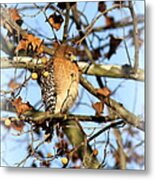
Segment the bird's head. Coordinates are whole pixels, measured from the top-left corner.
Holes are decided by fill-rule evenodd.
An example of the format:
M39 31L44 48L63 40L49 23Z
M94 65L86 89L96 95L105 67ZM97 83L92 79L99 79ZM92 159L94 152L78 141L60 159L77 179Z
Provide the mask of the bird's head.
M59 45L56 49L55 53L55 57L59 58L63 58L71 61L76 61L77 59L77 54L76 49L71 46L62 44L63 45Z

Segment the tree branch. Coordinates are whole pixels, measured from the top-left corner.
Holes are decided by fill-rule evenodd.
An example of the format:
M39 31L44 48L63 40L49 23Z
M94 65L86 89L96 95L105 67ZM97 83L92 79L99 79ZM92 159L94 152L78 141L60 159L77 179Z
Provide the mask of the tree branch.
M66 2L66 7L65 20L64 28L63 35L63 42L65 42L68 36L68 29L70 17L69 16L70 10L70 6L69 2Z
M122 119L124 119L125 122L143 131L144 131L144 122L141 121L140 118L135 115L126 109L123 105L123 104L117 102L111 98L106 98L103 96L97 94L96 90L91 83L86 80L85 78L81 77L80 80L80 82L84 88L88 90L88 91L99 99L102 100L104 100L105 104L109 107L113 109L115 113L116 112Z
M134 61L135 59L134 64L135 73L137 71L139 64L139 39L138 35L139 37L138 28L138 23L137 16L136 16L132 2L133 1L129 1L129 8L133 21L133 37L135 49Z
M144 81L144 71L142 69L138 69L136 73L133 73L133 71L134 69L127 65L123 65L121 66L117 65L113 65L97 64L90 64L82 62L79 62L78 64L83 73L85 74L99 76L114 78L123 78L136 80L140 81Z
M119 5L113 5L111 8L107 9L99 14L100 15L96 16L97 17L93 19L91 23L86 29L84 36L77 42L77 44L81 44L84 39L92 32L94 24L98 21L97 20L105 14L108 13L108 12L113 10L114 9L119 8ZM126 7L128 6L124 6L122 7Z
M17 31L15 32L19 35L20 35L24 36L28 34L26 30L23 30L20 26L19 27L17 23L16 25L16 22L12 20L8 12L8 9L2 8L1 9L0 20L1 18L6 22L15 30ZM52 49L45 46L45 45L41 46L43 47L43 51L48 54L50 55L54 55L52 54L54 53Z
M84 62L78 62L78 65L80 69L83 74L99 76L103 77L118 78L123 78L140 81L144 81L144 71L141 69L137 69L137 71L136 73L132 72L135 70L129 66L125 65L121 66L117 65L113 65L95 64L91 64ZM1 58L1 67L2 69L9 68L23 68L32 69L36 68L41 69L39 68L44 68L44 65L40 63L38 63L42 61L39 59L33 59L30 57L14 57L13 60L11 60L7 58Z
M103 30L106 31L104 30L115 29L125 27L127 27L133 25L133 21L128 21L128 18L127 18L123 19L124 20L114 22L113 26L108 26L104 25L106 26L102 26L94 27L92 30L92 32L103 32ZM140 23L138 24L143 23L144 23L144 16L143 15L139 15L138 17L137 15L137 23Z
M14 46L8 39L4 38L2 34L0 32L0 36L1 42L0 47L4 53L5 52L7 54L9 54L12 58L13 54Z
M117 162L120 169L124 169L122 170L126 169L127 161L127 157L125 151L124 152L123 142L120 130L118 129L114 129L114 133L116 138L117 146L118 147L117 151L119 158L118 162Z
M49 112L43 112L35 110L36 111L28 111L24 114L23 115L23 119L17 117L13 117L12 116L11 121L19 121L23 120L23 121L27 120L29 123L30 121L36 124L41 124L42 122L49 121L49 119L52 119L52 122L54 119L55 123L56 123L60 122L60 123L67 120L72 120L84 122L90 122L103 123L112 122L112 121L120 119L120 118L118 115L114 114L106 116L91 116L81 115L75 114L77 115L69 114L53 114ZM7 101L5 100L0 103L0 110L2 111L6 111L16 113L16 110L12 105L10 101ZM1 119L1 121L5 120L5 118Z

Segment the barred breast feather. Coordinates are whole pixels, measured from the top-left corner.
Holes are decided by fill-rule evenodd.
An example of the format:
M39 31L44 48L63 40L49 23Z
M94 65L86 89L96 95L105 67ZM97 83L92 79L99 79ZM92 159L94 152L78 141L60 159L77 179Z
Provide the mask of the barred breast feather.
M79 76L78 69L77 65L69 60L65 60L62 58L54 58L54 60L48 65L46 69L49 73L49 77L43 77L43 75L40 79L40 82L43 100L44 102L46 111L49 111L53 113L65 113L71 108L75 101L77 96L78 96L78 90Z
M40 78L40 82L41 90L43 101L45 105L45 110L50 112L53 113L55 112L56 100L56 91L55 87L54 74L53 75L54 70L53 66L53 62L49 63L46 69L49 73L48 77L41 76Z

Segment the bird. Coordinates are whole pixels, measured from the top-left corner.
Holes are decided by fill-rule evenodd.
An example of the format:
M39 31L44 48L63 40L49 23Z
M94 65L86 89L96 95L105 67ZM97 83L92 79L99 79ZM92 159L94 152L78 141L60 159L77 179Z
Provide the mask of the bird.
M41 92L43 100L45 106L45 110L51 113L58 114L56 113L60 113L64 114L67 113L74 104L76 99L77 99L78 94L79 78L79 70L78 66L76 62L76 49L71 46L64 44L60 44L56 49L54 54L52 58L47 64L44 70L48 72L48 76L47 77L41 76L39 80L40 81L39 83L41 87Z

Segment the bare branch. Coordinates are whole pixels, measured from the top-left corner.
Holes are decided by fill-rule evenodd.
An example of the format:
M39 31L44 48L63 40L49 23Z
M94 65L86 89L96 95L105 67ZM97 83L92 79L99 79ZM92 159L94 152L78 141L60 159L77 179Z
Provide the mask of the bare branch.
M20 118L16 117L9 117L9 118L12 122L15 121L24 121L31 122L37 124L41 124L46 121L50 122L49 121L49 119L56 123L60 122L61 123L69 120L85 122L106 123L114 121L118 119L120 119L120 117L116 115L106 116L91 116L79 115L75 115L69 114L71 115L63 114L54 114L47 112L40 112L30 111L23 114ZM15 112L15 108L14 110L13 107L8 107L11 109L7 109L9 108L3 104L5 103L1 103L1 107L0 109L4 111L8 111ZM4 118L1 118L1 121L5 121L8 117Z
M132 2L133 1L129 1L129 8L133 21L133 37L135 49L134 61L135 59L134 64L135 73L137 71L139 64L139 39L138 35L139 37L138 33L139 35L138 30L138 23L137 16L136 16Z
M112 123L109 125L108 125L96 133L88 139L89 143L91 141L100 135L104 132L110 129L110 128L114 128L118 127L118 126L123 124L123 121L122 120L117 122Z
M114 133L116 138L118 148L117 152L119 157L119 163L118 161L119 165L119 168L122 169L126 169L126 163L127 165L126 159L127 161L126 157L127 157L124 150L122 136L121 138L121 133L119 129L114 129Z
M65 20L64 28L63 37L63 41L66 41L68 34L69 18L70 19L69 15L70 11L70 6L69 2L66 2L66 5L67 9L66 7Z
M106 98L102 96L97 94L96 90L91 83L86 80L85 78L81 77L80 80L81 83L84 88L85 88L92 94L101 100L105 99L104 100L104 101L108 107L112 108L117 114L119 114L120 117L126 121L124 122L126 122L135 127L144 131L144 123L140 120L141 119L126 109L123 105L123 104L117 102L111 98Z
M13 56L14 45L7 39L3 37L4 36L0 33L1 44L0 47L4 53L5 52L6 54L10 54L8 55Z
M144 71L142 69L138 69L136 73L133 73L133 71L134 69L127 65L120 66L118 65L112 65L96 64L90 64L82 62L77 63L84 74L100 76L106 77L117 78L123 78L136 80L140 81L144 81Z
M126 19L123 19L120 21L115 22L113 25L114 26L102 26L94 27L92 30L92 32L103 32L103 30L106 31L104 30L115 29L125 27L127 27L133 25L133 21L128 21L128 18L124 18ZM144 23L144 16L143 15L139 15L138 17L137 15L137 23L140 23L138 24L143 23Z
M134 73L134 69L129 66L125 65L124 66L114 65L95 64L91 64L83 62L78 62L78 65L83 74L99 76L105 77L116 78L123 78L135 80L140 81L144 81L144 72L142 69L138 69L136 73ZM40 59L36 59L29 57L16 57L12 60L11 60L7 58L1 58L1 67L2 69L9 68L23 68L32 69L37 68L39 69L44 68L44 65L40 63L38 63L42 61Z
M91 23L86 29L85 35L77 42L77 44L81 44L84 39L92 32L94 24L96 23L98 19L108 12L113 10L114 9L115 9L119 7L119 5L113 5L112 7L108 9L101 13L95 18L94 19ZM127 6L122 6L125 7Z

